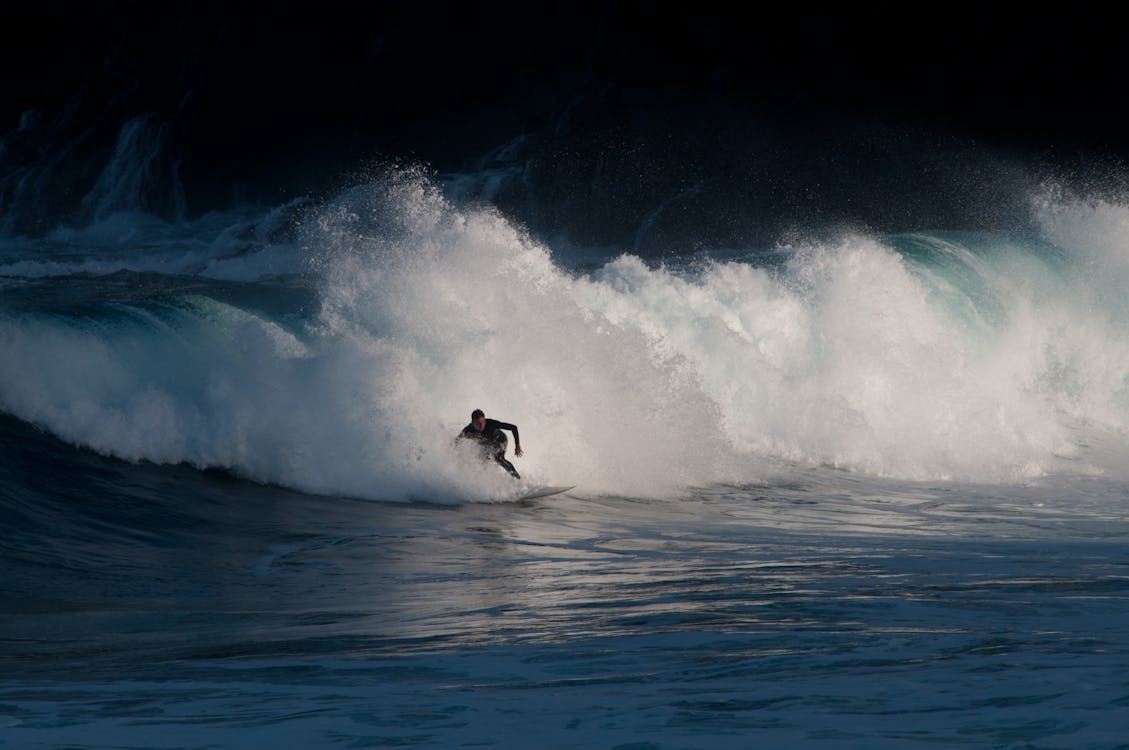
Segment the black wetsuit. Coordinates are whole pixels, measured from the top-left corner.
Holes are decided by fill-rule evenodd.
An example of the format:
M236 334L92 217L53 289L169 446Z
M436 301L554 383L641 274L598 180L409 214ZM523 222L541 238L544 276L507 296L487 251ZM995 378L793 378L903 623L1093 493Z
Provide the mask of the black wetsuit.
M514 436L515 448L520 445L520 437L516 425L486 418L485 427L481 432L475 429L473 422L467 425L460 434L459 438L471 439L479 443L485 456L490 457L504 468L515 478L521 479L513 464L504 458L508 440L502 430L510 430Z

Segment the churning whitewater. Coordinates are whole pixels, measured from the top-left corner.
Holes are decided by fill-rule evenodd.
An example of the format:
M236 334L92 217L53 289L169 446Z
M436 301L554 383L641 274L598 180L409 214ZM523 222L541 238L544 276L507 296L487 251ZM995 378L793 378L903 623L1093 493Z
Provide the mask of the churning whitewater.
M824 465L882 477L1014 482L1054 473L1121 473L1129 414L1129 345L1122 334L1129 315L1122 291L1129 280L1125 206L1045 192L1031 202L1039 230L1024 234L927 232L882 237L856 231L821 241L794 240L769 248L725 248L653 262L613 249L593 268L591 251L552 248L487 206L447 198L441 180L407 169L359 185L320 205L300 201L268 211L214 214L192 222L165 223L144 215L119 213L83 230L59 229L44 240L11 239L0 248L4 295L0 317L0 409L80 446L122 459L226 469L246 478L312 492L391 500L487 500L514 495L508 479L458 453L452 438L473 407L520 425L527 453L519 468L534 483L583 483L587 492L659 497L687 487L763 481L798 468Z

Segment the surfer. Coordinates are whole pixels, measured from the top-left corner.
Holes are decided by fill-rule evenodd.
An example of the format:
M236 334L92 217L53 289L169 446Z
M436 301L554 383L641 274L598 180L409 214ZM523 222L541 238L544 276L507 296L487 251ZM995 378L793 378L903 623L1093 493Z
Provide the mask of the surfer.
M517 480L520 476L512 464L504 457L509 438L501 431L506 430L513 432L515 447L515 456L519 457L523 456L518 429L516 425L487 418L481 409L475 409L472 413L470 422L461 432L458 438L476 441L482 449L484 458L492 458Z

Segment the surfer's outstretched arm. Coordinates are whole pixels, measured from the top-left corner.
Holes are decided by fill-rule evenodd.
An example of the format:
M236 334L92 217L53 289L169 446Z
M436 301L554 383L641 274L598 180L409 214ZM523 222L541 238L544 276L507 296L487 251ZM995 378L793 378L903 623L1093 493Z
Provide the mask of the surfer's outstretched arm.
M519 457L523 456L523 450L521 446L520 438L517 426L510 423L500 422L496 422L496 428L508 430L513 433L514 441L514 449L515 455Z

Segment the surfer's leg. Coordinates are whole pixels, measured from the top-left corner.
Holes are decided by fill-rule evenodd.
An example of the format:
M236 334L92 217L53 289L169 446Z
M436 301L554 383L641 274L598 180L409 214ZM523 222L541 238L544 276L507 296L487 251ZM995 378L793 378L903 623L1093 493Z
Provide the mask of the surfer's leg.
M512 464L504 457L508 446L508 439L504 432L497 430L491 437L491 443L494 460L505 469L512 476L516 479L520 479L520 476Z
M516 479L520 479L520 476L511 462L506 459L503 452L497 452L494 457L495 461L508 471L510 475Z

